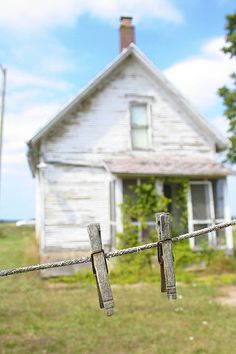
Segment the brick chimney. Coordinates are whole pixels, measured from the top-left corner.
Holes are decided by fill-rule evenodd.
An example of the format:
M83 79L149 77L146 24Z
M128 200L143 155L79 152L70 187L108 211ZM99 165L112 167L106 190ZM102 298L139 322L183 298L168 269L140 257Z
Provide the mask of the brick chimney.
M134 27L132 24L132 17L128 17L122 16L120 19L120 52L124 49L128 47L131 43L135 43L135 34Z

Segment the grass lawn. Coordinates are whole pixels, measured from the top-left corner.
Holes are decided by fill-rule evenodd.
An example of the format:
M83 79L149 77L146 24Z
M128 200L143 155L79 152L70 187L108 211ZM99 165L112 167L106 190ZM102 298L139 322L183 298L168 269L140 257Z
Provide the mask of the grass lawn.
M160 353L164 354L207 353L227 354L235 352L236 307L230 307L216 303L216 298L220 292L218 286L199 282L178 285L179 300L171 303L167 301L165 294L161 294L159 282L150 284L118 285L113 286L116 309L115 315L109 318L98 307L96 289L94 285L82 283L56 283L40 279L38 272L0 278L0 353L20 353L24 354L33 353L61 353L65 354L82 353L120 353ZM18 228L12 225L0 225L0 268L24 265L37 262L32 227Z

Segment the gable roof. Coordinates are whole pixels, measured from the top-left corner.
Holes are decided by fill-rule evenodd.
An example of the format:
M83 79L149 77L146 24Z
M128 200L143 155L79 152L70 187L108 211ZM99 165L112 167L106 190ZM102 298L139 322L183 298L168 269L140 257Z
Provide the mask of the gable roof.
M110 64L91 81L67 104L34 135L27 143L31 147L37 144L40 140L43 137L56 125L77 105L96 91L99 86L109 75L113 73L116 68L121 64L130 56L133 55L144 68L151 74L153 79L161 83L171 96L181 104L184 110L189 114L193 116L195 122L204 133L210 137L215 143L218 150L225 150L229 145L228 139L225 138L218 132L214 128L209 122L205 120L201 114L195 110L189 102L182 95L164 76L132 42L129 47L121 52Z

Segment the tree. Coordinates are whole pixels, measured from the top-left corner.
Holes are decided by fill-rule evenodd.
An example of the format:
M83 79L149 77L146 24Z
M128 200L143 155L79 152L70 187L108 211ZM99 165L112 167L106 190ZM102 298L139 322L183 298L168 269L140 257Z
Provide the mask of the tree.
M229 76L233 79L232 86L230 88L225 86L221 87L218 91L219 95L223 98L223 102L226 108L224 114L227 118L229 122L229 130L228 130L231 135L229 138L231 142L231 146L228 151L227 158L229 162L236 163L236 71ZM226 31L226 45L222 49L223 52L230 55L233 60L236 58L236 12L232 14L227 16L226 15L227 23L225 27Z

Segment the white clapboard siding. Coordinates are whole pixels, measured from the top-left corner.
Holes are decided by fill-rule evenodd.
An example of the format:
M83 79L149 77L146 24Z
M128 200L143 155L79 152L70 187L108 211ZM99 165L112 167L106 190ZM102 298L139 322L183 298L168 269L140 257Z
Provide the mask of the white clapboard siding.
M71 159L71 156L79 158L80 154L93 153L114 153L130 151L130 133L129 102L139 97L151 104L151 109L152 147L154 151L163 153L184 154L188 156L191 155L212 156L214 153L214 145L204 133L195 123L193 118L188 116L181 106L168 95L160 84L160 87L140 66L134 59L129 59L122 68L122 72L98 92L85 104L71 117L61 123L50 137L45 139L43 148L43 152L46 159L59 158L63 153L63 157Z
M45 226L46 241L45 250L56 251L61 250L59 249L66 250L85 250L90 251L90 243L88 238L87 227L80 227L72 225L65 226L63 225L59 225L57 226ZM103 235L107 233L107 228L102 225L101 230ZM103 243L104 247L110 244L110 242L103 238Z
M45 250L72 249L89 249L89 240L86 228L89 223L100 222L103 231L102 235L103 241L106 245L110 242L109 227L109 184L108 177L104 169L74 167L53 165L48 164L44 171L44 184L45 198L44 196L45 210L44 217L45 233L44 237L45 241Z

